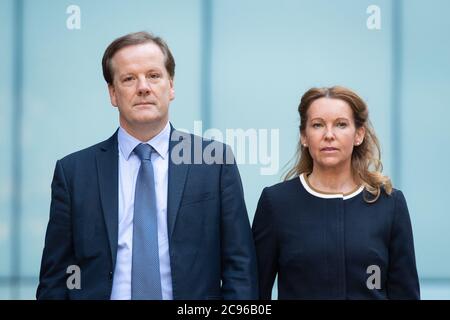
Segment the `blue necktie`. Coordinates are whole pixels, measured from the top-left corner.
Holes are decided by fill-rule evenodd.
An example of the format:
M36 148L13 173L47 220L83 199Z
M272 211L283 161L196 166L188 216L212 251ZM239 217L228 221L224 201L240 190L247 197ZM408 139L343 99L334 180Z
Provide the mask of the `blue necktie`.
M136 183L134 203L132 257L131 300L158 300L162 299L159 261L158 240L157 219L156 198L154 174L151 159L153 148L147 144L140 144L133 150L142 162L139 171Z

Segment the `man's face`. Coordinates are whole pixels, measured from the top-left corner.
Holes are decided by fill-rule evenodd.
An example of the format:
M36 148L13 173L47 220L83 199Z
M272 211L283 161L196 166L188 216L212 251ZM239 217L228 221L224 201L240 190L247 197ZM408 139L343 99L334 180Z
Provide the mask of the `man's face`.
M120 125L125 129L132 132L141 128L148 126L159 127L162 129L168 120L168 110L170 102L175 96L173 84L173 79L171 79L165 67L164 60L164 56L160 48L155 43L147 43L143 44L135 45L125 47L116 52L112 58L111 63L113 74L113 84L108 86L111 102L113 106L118 107L120 116Z

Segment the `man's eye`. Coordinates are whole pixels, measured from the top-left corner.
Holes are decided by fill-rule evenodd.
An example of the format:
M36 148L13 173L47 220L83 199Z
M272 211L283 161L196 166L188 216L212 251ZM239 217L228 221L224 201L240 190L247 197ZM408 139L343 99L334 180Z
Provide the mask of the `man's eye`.
M315 128L319 128L323 125L320 123L315 123L311 125L313 126L311 127Z
M127 82L132 80L134 78L130 77L127 77L122 80L125 82Z
M151 74L148 76L152 79L156 79L160 78L160 75L158 74Z

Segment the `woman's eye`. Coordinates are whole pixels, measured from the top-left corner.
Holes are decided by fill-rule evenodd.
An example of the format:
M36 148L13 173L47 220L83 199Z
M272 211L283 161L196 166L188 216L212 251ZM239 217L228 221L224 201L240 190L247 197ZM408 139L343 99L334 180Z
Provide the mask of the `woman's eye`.
M344 122L340 122L336 125L340 128L345 128L347 125L348 124Z
M314 128L319 128L323 125L320 123L313 123L312 126Z

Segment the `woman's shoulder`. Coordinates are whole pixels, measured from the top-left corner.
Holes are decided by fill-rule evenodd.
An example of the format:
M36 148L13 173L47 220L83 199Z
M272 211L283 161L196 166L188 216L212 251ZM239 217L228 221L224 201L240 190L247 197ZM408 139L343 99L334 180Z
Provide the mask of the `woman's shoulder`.
M295 192L299 190L299 186L300 182L299 177L296 177L289 179L264 188L263 192L265 192L272 195L281 194L285 194L286 192L290 193L291 192Z
M381 193L379 199L380 200L395 202L399 200L403 200L405 198L403 193L400 189L394 188L391 189L390 193L388 193L384 186L381 186Z
M384 212L394 215L398 212L407 210L407 205L405 197L403 193L400 189L392 188L389 194L384 187L381 187L381 191L380 195L377 200L372 204L374 204ZM366 192L366 197L370 198L370 194L368 197Z
M264 188L261 194L261 199L268 203L270 203L277 206L281 205L282 206L287 205L293 201L297 201L302 197L300 196L301 190L301 185L299 177L294 177L296 178L289 179Z
M261 193L260 200L259 198L257 211L267 212L272 212L274 219L279 219L283 217L288 217L293 210L301 207L302 201L300 179L296 177L264 188Z

